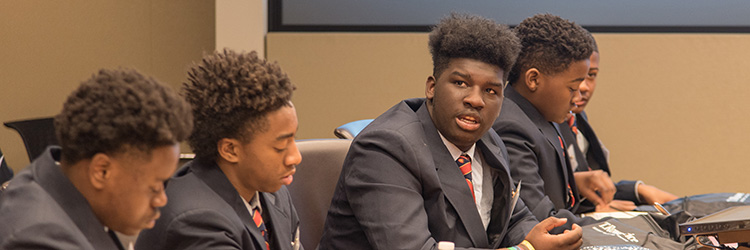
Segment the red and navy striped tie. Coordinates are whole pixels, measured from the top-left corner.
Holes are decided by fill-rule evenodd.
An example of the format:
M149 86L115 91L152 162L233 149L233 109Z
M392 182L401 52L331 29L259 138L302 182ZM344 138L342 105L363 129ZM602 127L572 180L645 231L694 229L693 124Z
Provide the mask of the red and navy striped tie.
M260 231L262 236L263 236L265 241L266 247L266 249L270 250L269 242L268 237L268 233L266 229L266 227L261 216L260 210L258 208L254 208L256 209L253 209L253 213L252 218L255 224Z
M466 154L462 154L456 161L456 162L465 178L471 192L472 196L475 202L476 200L472 179L471 168L471 158Z

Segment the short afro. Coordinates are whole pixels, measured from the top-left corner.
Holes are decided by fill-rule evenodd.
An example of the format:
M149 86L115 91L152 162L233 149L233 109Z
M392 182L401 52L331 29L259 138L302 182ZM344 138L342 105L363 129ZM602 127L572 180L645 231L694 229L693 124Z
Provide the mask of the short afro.
M135 148L149 157L153 148L172 145L186 139L192 129L192 117L189 106L172 88L163 85L153 78L146 77L135 70L122 68L114 70L102 69L88 80L83 82L67 99L60 114L55 117L54 124L57 137L62 148L62 160L71 164L93 157L96 153L116 154L128 152Z
M433 28L429 36L429 46L433 62L433 76L438 77L447 68L451 58L467 58L477 60L500 67L504 71L503 80L507 79L508 73L515 62L520 50L519 40L516 36L507 26L486 18L464 14L451 13L451 15L441 20L439 24Z
M214 162L218 156L217 142L224 138L234 138L246 142L250 141L254 133L266 131L267 127L266 115L283 107L291 105L290 101L295 87L287 76L276 63L271 63L258 57L257 52L239 53L226 49L204 57L202 61L191 68L188 74L188 82L183 85L184 93L188 102L192 104L194 117L195 129L188 139L191 146L198 159L208 162Z
M538 14L524 20L514 29L517 36L521 39L522 49L517 62L511 71L509 79L512 83L516 82L528 69L535 68L541 72L547 74L556 74L564 71L569 67L571 63L583 60L588 59L593 52L593 40L589 32L573 22L551 14Z

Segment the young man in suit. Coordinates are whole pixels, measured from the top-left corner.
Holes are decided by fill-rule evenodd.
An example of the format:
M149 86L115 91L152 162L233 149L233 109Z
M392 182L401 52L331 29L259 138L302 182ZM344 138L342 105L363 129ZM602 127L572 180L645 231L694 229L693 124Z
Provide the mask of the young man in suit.
M355 138L345 161L326 220L324 233L319 249L436 249L439 241L453 241L457 249L479 248L494 249L518 245L519 249L530 249L531 244L535 249L577 249L582 243L580 226L560 235L548 235L548 229L564 224L565 220L554 218L537 223L522 201L518 200L508 169L506 150L491 125L500 112L503 88L508 71L515 61L519 48L518 40L507 27L481 17L454 14L439 23L430 34L429 45L433 60L433 76L427 77L425 98L406 99L378 117Z
M603 171L593 171L574 174L567 162L557 123L564 121L569 112L581 98L578 88L588 72L590 56L593 50L593 41L586 30L574 23L550 14L538 14L523 21L515 30L523 46L517 62L511 71L509 78L510 84L506 88L502 111L492 127L500 136L508 149L512 177L517 184L521 182L521 197L538 220L550 217L569 218L568 223L576 222L582 224L594 223L590 218L581 219L576 215L582 195L596 203L607 204L611 201L615 186ZM569 228L569 224L554 231Z
M134 70L121 69L117 70L101 70L90 79L84 82L68 97L61 112L54 119L57 138L61 147L53 146L12 179L7 188L0 196L0 249L124 249L113 231L136 236L140 230L152 227L159 216L159 208L167 203L164 186L177 167L179 155L179 142L188 136L192 128L190 108L180 96L170 88L142 75Z
M579 88L582 97L565 122L560 124L561 133L566 143L566 152L572 169L579 171L601 170L611 175L609 164L609 152L602 144L589 123L588 118L584 110L593 96L596 86L596 82L599 71L599 62L600 56L595 39L593 45L594 50L590 58L590 67L585 80L581 82ZM610 206L619 210L632 210L638 205L646 204L651 205L655 202L664 203L678 198L677 196L650 185L645 184L640 181L622 180L615 184L616 192ZM592 204L585 203L590 209Z
M141 233L136 244L136 249L237 249L290 250L299 248L298 233L299 222L288 191L284 186L292 183L295 166L302 160L294 139L298 125L296 111L290 100L295 87L278 65L259 58L256 52L238 53L227 49L205 57L189 71L189 82L183 85L186 98L193 108L195 128L188 140L196 155L195 159L177 172L166 189L171 202L163 209L164 215L158 220L154 228Z

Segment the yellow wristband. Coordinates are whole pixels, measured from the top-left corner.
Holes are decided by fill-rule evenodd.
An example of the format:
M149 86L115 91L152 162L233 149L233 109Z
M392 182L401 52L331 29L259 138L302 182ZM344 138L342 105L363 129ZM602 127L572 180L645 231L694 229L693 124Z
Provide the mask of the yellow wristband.
M526 240L525 240L519 244L519 245L524 247L529 250L535 250L535 249L531 243Z

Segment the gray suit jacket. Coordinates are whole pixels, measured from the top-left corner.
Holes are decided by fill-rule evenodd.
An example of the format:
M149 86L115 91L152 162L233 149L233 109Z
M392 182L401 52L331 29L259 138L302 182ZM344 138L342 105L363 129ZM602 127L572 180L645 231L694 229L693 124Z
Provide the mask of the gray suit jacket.
M136 249L223 249L266 250L264 239L252 219L239 194L216 164L204 164L198 160L194 160L178 171L170 181L166 190L169 202L162 210L162 216L158 219L154 228L141 232L136 243ZM297 235L299 221L286 187L282 186L280 190L274 193L259 193L263 210L264 223L270 231L269 236L272 249L292 249L292 243Z
M510 178L504 147L497 135L491 130L477 142L477 150L481 150L485 164L491 167L495 195L488 230L484 229L472 196L463 176L440 137L424 104L425 98L404 100L376 119L354 139L344 164L326 220L324 234L318 249L435 249L438 241L455 241L456 249L508 247L520 243L537 222L521 200L511 208L511 193L514 187Z
M63 173L59 166L55 162L60 160L60 147L49 147L43 154L12 179L8 188L0 196L0 249L118 249L119 242L115 242L105 230L105 226L97 219L87 201Z
M560 232L564 229L569 229L574 222L580 225L596 222L589 218L582 219L574 214L580 202L580 196L576 187L573 172L569 167L560 140L557 124L547 121L531 103L509 85L505 89L505 97L501 112L493 127L507 147L510 160L511 174L517 185L522 179L521 197L539 221L551 216L561 218L568 218L568 222L565 226L558 228L552 232Z

